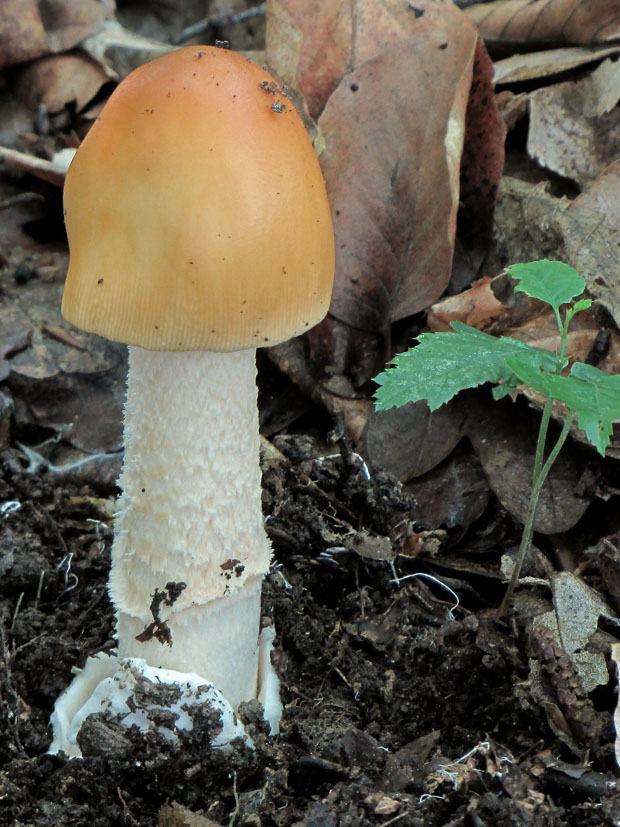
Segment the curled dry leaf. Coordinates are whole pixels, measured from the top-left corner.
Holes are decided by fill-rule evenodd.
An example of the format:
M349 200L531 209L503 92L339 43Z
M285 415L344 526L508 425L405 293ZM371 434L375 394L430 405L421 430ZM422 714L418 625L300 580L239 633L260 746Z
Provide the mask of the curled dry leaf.
M620 37L620 9L616 0L497 0L474 5L466 10L467 15L478 27L485 40L512 43L600 43Z
M494 62L494 78L497 85L509 83L514 83L557 75L598 61L611 55L618 55L620 48L619 45L592 47L573 46L515 55Z
M504 274L492 279L486 277L477 281L468 289L457 295L442 299L429 310L427 318L429 329L434 332L450 330L451 321L460 321L495 336L510 336L533 346L556 352L560 350L561 340L552 308L526 296L521 293L513 294L509 286L509 280ZM600 333L600 326L592 312L583 310L572 319L566 345L566 357L582 361L591 361L593 348ZM609 333L608 347L612 339L620 344L620 340L614 332Z
M605 739L605 718L598 713L584 688L581 676L571 658L558 642L550 629L543 625L535 625L530 632L530 645L540 668L540 673L555 698L559 709L553 709L553 703L543 704L548 715L555 712L553 716L556 720L562 716L566 724L569 745L573 735L595 755L600 757Z

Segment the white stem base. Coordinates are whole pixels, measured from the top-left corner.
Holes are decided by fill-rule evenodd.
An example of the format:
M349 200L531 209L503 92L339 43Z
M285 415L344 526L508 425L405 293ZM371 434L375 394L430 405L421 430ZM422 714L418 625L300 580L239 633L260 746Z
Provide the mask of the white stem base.
M168 684L181 690L184 703L208 704L217 709L222 717L222 730L212 745L224 747L234 738L245 737L248 744L252 745L226 697L208 681L199 675L152 667L142 659L132 658L121 660L108 654L100 653L87 659L83 670L77 670L72 682L56 701L51 718L54 738L47 753L56 754L62 751L69 757L82 757L77 740L81 726L91 713L115 712L125 726L145 724L149 716L138 709L139 721L134 715L141 702L127 704L128 696L126 690L129 674L134 682L140 676L152 682ZM268 627L262 630L259 639L259 674L258 699L263 706L265 719L270 725L272 735L278 734L282 708L279 692L279 681L271 663L274 634L273 628ZM178 714L178 729L186 728L182 707L176 702L165 710Z
M178 731L192 729L190 707L210 707L220 713L222 728L212 742L212 746L224 747L236 738L242 738L252 747L251 742L229 703L213 685L195 673L182 673L150 666L142 659L134 658L120 661L108 655L99 655L88 659L84 669L76 677L68 689L57 701L52 717L54 737L48 753L53 754L63 751L70 757L83 757L77 739L83 723L89 715L103 712L116 716L122 725L128 727L137 726L143 732L151 730L157 731L169 740L176 741ZM156 702L145 700L145 690L150 685L158 691L161 699ZM165 727L158 723L153 712L159 710L167 712Z
M145 630L143 621L121 611L117 613L118 658L143 657L150 665L183 672L189 669L207 678L218 687L234 708L243 701L257 697L258 654L258 634L260 626L260 606L262 578L255 578L238 591L204 605L190 607L174 615L172 627L173 646L163 645L155 639L148 642L138 642L135 637Z

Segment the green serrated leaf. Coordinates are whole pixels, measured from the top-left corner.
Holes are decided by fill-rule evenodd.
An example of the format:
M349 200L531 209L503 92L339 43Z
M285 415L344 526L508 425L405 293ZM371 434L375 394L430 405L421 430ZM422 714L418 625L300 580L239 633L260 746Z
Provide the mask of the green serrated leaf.
M571 302L573 298L582 294L586 286L585 280L571 267L563 262L544 260L512 265L508 270L511 277L520 282L515 288L515 292L524 292L529 296L545 302L556 310L562 305Z
M411 402L426 399L431 410L437 409L462 390L480 385L487 382L514 384L514 374L507 364L508 357L519 354L525 363L541 367L548 371L561 370L567 361L554 353L536 348L509 337L496 338L460 322L452 322L453 332L425 333L418 337L419 345L395 357L392 367L375 378L375 382L380 385L375 394L376 409L383 410Z
M544 373L516 354L507 360L509 366L520 380L545 395L561 401L571 410L577 413L579 426L600 454L604 456L612 431L612 423L620 418L620 375L609 375L592 366L577 362L573 365L569 376Z

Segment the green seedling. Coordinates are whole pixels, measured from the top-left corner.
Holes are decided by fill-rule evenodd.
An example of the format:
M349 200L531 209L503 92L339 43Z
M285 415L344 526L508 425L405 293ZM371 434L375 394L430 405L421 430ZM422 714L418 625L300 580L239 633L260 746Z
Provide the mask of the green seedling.
M592 306L590 299L573 300L582 295L586 286L585 280L571 267L561 262L543 260L511 266L508 272L517 283L515 290L550 305L554 312L561 338L559 352L555 353L534 347L510 337L494 337L458 321L451 322L452 332L424 333L417 337L418 345L394 358L389 369L377 376L376 409L383 410L425 399L432 411L445 404L460 391L489 382L494 383L493 396L497 400L526 384L545 398L537 441L530 498L520 546L507 591L500 608L500 615L507 609L519 577L520 570L532 543L535 518L542 487L569 433L575 416L579 426L599 453L604 456L612 431L612 423L620 418L620 375L611 376L592 366L579 362L570 363L565 354L569 325L575 314ZM564 403L567 411L561 433L546 455L548 427L554 400Z

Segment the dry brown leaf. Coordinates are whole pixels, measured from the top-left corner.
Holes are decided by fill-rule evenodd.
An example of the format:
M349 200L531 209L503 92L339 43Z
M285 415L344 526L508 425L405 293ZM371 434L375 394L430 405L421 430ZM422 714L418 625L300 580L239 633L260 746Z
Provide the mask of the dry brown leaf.
M620 96L620 64L607 60L594 72L578 81L562 83L536 90L530 94L530 121L527 145L528 153L543 166L582 185L593 181L606 167L620 156L620 111L616 106Z
M508 294L506 299L503 295L508 285L507 277L503 275L494 279L484 278L476 282L466 291L439 301L428 312L427 321L429 329L433 332L450 330L451 321L460 321L495 336L509 336L539 348L559 352L561 340L552 308L523 294ZM590 355L600 331L600 325L591 311L581 311L572 321L566 344L566 357L585 362ZM611 333L610 338L620 340L615 333ZM498 295L507 303L502 303Z
M405 485L407 492L413 496L415 505L412 511L412 516L418 526L430 530L445 526L446 528L467 527L481 516L489 501L489 484L478 460L471 447L464 443L451 452L448 458L430 472Z
M426 308L443 292L449 277L458 200L458 172L463 136L463 124L473 47L470 31L460 41L456 32L451 42L454 49L442 48L446 41L443 33L437 30L420 41L403 41L348 75L329 100L319 122L327 145L321 158L333 210L337 241L336 261L339 281L330 311L336 318L367 330L384 331L388 323ZM434 72L432 118L428 115L430 86L419 81L432 61Z
M529 95L526 93L515 94L507 89L496 94L496 101L499 112L506 126L507 131L512 130L520 120L528 114L529 110Z
M459 167L463 142L465 115L477 35L464 16L449 2L424 0L414 7L393 0L350 2L301 2L297 0L273 0L269 5L267 57L272 70L303 93L311 113L318 117L324 147L321 158L336 229L336 283L329 318L309 335L315 361L329 364L338 372L351 374L358 386L375 374L390 355L390 323L425 308L442 293L449 280L459 195Z
M504 261L511 263L535 260L546 257L559 258L577 269L586 280L589 293L600 302L613 317L617 325L620 321L620 161L611 165L579 196L572 201L555 197L548 193L544 185L535 185L509 177L503 178L495 217L498 249Z
M89 58L76 54L47 57L29 64L18 73L14 86L13 91L34 113L43 105L46 111L53 115L63 110L68 105L73 106L77 113L81 112L109 80L104 71Z
M317 379L306 353L303 340L297 337L265 351L272 362L315 402L325 407L331 414L343 416L346 430L354 443L358 442L364 430L372 403L367 398L354 398L353 390L343 377L339 377L343 382L344 387L328 387L327 383Z
M524 524L529 501L538 428L535 416L526 420L516 418L509 407L485 404L471 401L473 397L468 397L468 419L466 425L466 432L480 460L492 490L506 509L520 522ZM565 445L551 469L542 491L535 522L535 530L544 534L553 534L567 531L577 523L590 503L589 497L578 496L577 492L583 469L583 463L574 453L570 445Z
M26 62L49 53L58 53L72 48L85 38L99 30L105 20L113 16L114 10L114 0L48 0L45 4L32 0L4 0L0 16L0 68Z
M478 27L485 40L515 43L600 43L620 37L620 9L617 0L496 0L492 2L478 4L465 10L468 16Z
M316 119L322 111L329 97L347 73L380 55L387 46L407 37L445 27L450 19L453 27L462 26L462 15L451 3L444 0L421 0L415 4L387 0L279 0L268 0L267 59L269 66L282 81L301 91L311 116Z
M425 474L448 456L462 438L463 432L463 415L450 403L431 413L425 401L383 411L370 410L366 429L359 449L370 462L393 474L402 482Z
M49 49L38 2L34 0L4 0L0 21L0 68L32 60L47 53Z
M488 276L474 282L470 288L454 296L447 297L434 304L427 312L427 324L431 332L449 331L451 322L457 320L480 329L485 329L492 320L505 314L507 308L495 295L491 287L493 280Z
M0 146L0 160L23 171L31 174L56 186L62 187L68 167L75 153L74 149L64 149L59 152L50 160L41 158L6 147Z
M589 47L578 46L560 48L514 55L494 62L494 79L496 84L514 83L554 76L619 53L620 45Z
M601 174L586 190L569 204L562 216L564 220L564 237L569 263L577 269L586 280L589 292L604 305L614 318L616 324L620 326L620 161L616 161L604 170Z
M4 343L23 342L26 346L12 349L6 360L11 372L5 382L20 403L16 415L21 425L31 424L56 430L71 444L85 452L118 451L121 443L121 415L124 392L125 362L125 348L93 336L82 336L79 342L73 342L70 329L60 316L60 301L66 256L58 257L51 277L33 277L25 284L17 285L6 270L1 280L3 299L0 309L0 327Z

